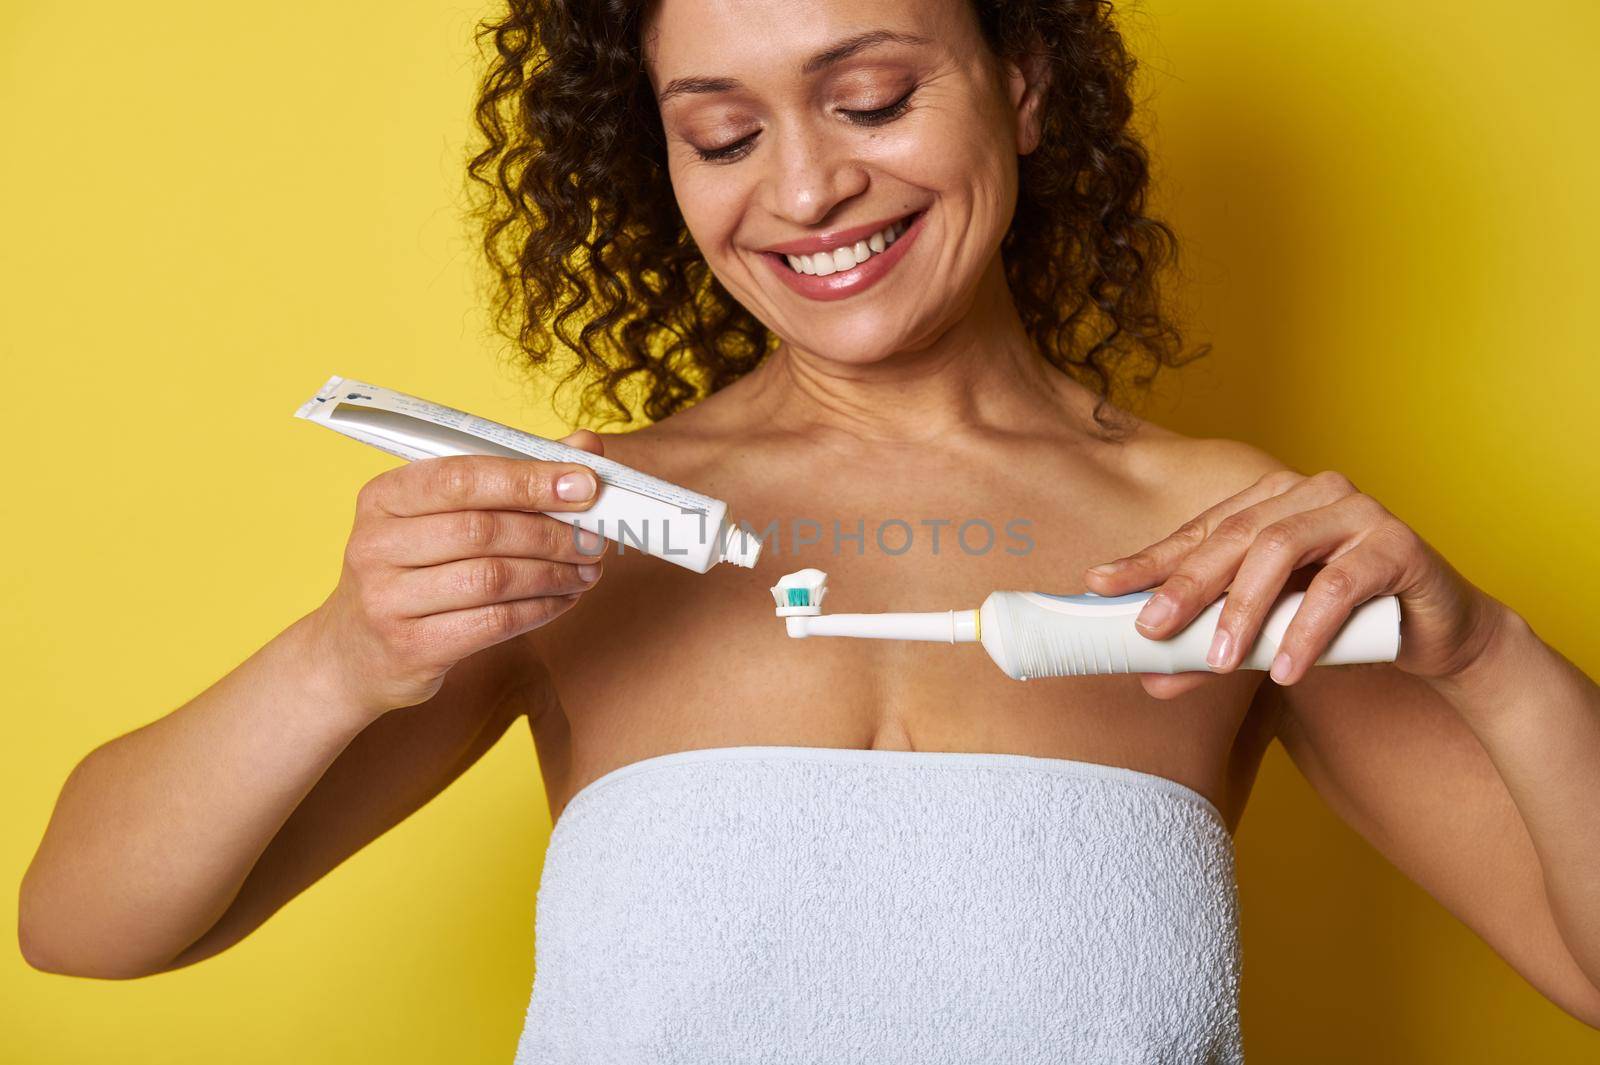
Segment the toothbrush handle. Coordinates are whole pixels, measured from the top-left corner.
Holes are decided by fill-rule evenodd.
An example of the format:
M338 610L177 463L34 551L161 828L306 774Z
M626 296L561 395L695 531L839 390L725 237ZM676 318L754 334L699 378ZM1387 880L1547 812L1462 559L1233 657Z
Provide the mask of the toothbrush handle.
M1181 631L1163 640L1148 640L1133 625L1150 592L1104 598L1092 595L1056 596L1030 592L996 591L981 607L980 640L999 667L1014 679L1141 672L1168 673L1210 669L1205 660L1224 601L1220 597ZM1399 649L1400 610L1397 597L1387 594L1358 605L1313 665L1394 661ZM1304 596L1303 590L1282 594L1269 612L1254 643L1246 651L1238 668L1268 670L1286 630Z

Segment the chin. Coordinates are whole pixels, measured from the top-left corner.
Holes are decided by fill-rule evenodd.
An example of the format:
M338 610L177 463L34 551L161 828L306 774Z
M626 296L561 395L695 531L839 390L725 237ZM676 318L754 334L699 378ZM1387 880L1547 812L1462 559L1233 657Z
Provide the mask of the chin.
M812 332L785 338L785 344L820 359L843 366L869 366L890 360L904 349L904 338L897 329L892 333L888 328L878 331L866 327L823 332ZM863 334L873 337L871 341L863 342Z

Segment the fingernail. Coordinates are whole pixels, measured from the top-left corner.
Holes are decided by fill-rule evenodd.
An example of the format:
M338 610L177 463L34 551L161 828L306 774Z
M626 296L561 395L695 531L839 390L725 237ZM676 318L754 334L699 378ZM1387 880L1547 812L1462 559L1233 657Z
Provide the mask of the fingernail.
M1148 629L1153 629L1157 628L1171 617L1175 609L1175 605L1169 597L1163 593L1158 593L1148 601L1136 619L1137 626Z
M1208 664L1214 668L1221 668L1227 660L1232 637L1227 630L1219 627L1215 632L1206 660Z
M1288 653L1280 651L1276 656L1269 671L1272 679L1275 683L1283 684L1289 675L1292 667L1292 661Z
M1109 576L1123 567L1124 563L1121 561L1115 561L1096 565L1090 568L1088 572L1103 576Z
M604 547L605 539L597 533L591 530L576 527L575 542L578 550L585 554L598 554Z
M583 472L573 472L564 475L557 480L555 487L557 496L564 501L580 501L590 498L595 492L594 478L591 474Z
M577 567L578 576L586 583L592 583L599 577L601 570L599 566L594 564L582 564Z

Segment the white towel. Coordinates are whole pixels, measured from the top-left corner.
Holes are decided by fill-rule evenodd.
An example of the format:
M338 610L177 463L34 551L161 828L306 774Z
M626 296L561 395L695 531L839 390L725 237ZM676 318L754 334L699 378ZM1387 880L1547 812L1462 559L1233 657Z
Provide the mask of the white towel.
M1090 763L1021 755L756 746L686 750L625 765L590 783L571 800L554 826L537 894L535 979L514 1065L794 1063L905 1065L1239 1062L1237 901L1232 840L1215 807L1193 790L1160 776Z

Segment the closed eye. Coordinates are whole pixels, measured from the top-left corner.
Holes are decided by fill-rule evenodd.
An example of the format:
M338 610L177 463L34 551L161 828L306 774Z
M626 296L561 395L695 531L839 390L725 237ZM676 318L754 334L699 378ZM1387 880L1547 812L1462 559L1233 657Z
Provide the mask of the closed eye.
M915 86L897 101L885 107L868 111L844 110L840 112L855 124L870 127L884 125L900 117L909 110L911 99L916 91ZM702 160L710 162L727 162L741 158L752 149L757 134L753 133L729 145L713 149L694 149Z
M880 125L896 119L909 110L911 98L917 90L913 87L897 101L883 108L869 111L851 111L847 110L840 112L851 117L851 121L864 125Z

